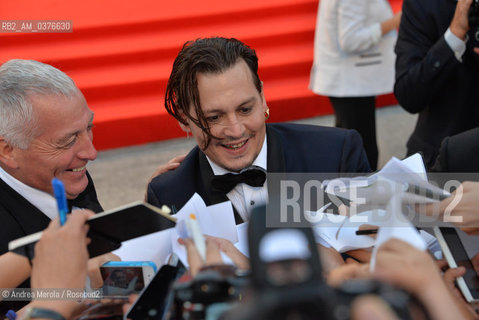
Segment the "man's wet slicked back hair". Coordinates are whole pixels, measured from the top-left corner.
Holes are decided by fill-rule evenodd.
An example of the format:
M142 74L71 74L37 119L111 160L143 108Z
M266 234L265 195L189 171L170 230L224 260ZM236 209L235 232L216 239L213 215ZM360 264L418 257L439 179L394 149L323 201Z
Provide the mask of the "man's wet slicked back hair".
M214 37L212 38L203 38L186 42L176 58L174 62L167 86L165 97L165 104L166 110L182 124L188 125L185 116L192 120L194 123L206 133L208 138L203 149L207 147L212 137L208 123L202 111L200 103L197 78L197 74L220 74L232 67L241 59L245 61L251 71L254 84L260 94L262 91L262 85L258 75L258 59L254 50L237 39L229 38ZM190 115L190 108L192 105L194 111Z
M14 59L4 63L0 67L0 137L13 146L26 150L37 133L36 116L30 97L34 95L46 95L53 94L68 97L76 95L78 90L73 80L64 73L53 66L32 60Z

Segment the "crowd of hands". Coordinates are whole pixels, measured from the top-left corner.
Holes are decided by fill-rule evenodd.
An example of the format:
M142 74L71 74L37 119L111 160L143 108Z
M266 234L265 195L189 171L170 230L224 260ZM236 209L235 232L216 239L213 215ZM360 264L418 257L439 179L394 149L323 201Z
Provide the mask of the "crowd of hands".
M356 250L347 253L352 257L345 260L334 249L317 246L322 257L324 276L330 286L337 287L347 280L362 278L380 280L407 291L421 302L429 313L432 319L478 319L475 306L467 303L455 286L455 279L465 273L464 267L448 268L445 260L435 260L428 252L420 251L400 240L393 239L381 245L377 253L374 271L371 272L369 263L370 253L364 250ZM35 256L31 263L25 257L12 253L3 254L2 271L2 288L14 288L30 276L32 288L38 289L49 288L84 288L87 275L93 288L103 285L99 268L105 261L118 260L112 253L89 259L87 247L90 240L87 236L88 226L84 223L94 213L88 210L77 210L72 213L63 227L57 218L52 221L35 247ZM189 266L189 276L194 277L206 266L222 264L221 252L229 256L238 269L249 269L249 260L227 240L206 236L206 260L202 260L191 239L179 239L180 244L186 247ZM479 215L475 213L479 199L479 182L466 182L461 185L462 198L450 215L455 216L463 216L463 221L456 226L469 234L479 234L479 228L475 227L479 221ZM353 319L397 319L390 307L377 296L365 295L356 299L352 305ZM73 318L94 303L101 303L106 301L84 301L66 300L62 301L34 300L28 306L46 308L60 313L67 319ZM425 209L425 214L444 210L453 199L451 197L438 203L428 205ZM123 308L125 312L136 298L133 294ZM474 257L472 260L479 271L479 258Z

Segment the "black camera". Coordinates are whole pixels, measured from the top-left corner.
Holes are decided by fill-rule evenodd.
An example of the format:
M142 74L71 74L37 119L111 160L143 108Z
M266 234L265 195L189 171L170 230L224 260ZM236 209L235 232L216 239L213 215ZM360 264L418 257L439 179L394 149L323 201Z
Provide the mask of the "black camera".
M222 310L229 309L231 304L240 301L243 289L248 281L245 273L239 273L233 266L225 265L217 265L209 267L198 274L195 278L188 281L175 283L172 289L173 293L173 302L172 307L169 313L168 319L199 319L212 318L211 313L216 306L221 305Z

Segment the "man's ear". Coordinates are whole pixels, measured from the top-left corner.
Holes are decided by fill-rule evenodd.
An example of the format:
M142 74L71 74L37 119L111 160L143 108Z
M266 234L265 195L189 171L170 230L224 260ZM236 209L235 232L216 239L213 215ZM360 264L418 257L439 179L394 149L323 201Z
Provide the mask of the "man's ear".
M0 137L0 163L1 163L13 169L17 168L19 166L18 165L15 159L15 148L7 142L5 141L3 137Z

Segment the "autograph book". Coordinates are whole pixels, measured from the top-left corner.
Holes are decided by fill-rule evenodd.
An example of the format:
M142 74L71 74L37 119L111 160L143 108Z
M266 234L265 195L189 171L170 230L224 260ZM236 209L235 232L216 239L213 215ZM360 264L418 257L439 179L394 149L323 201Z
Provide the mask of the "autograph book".
M86 222L89 226L89 231L87 236L91 239L88 249L90 257L94 257L120 248L121 242L129 240L152 233L175 227L176 219L170 216L168 208L162 209L141 201L137 201L123 206L94 215ZM38 232L9 242L9 250L32 259L34 254L34 246L41 236L43 232Z

